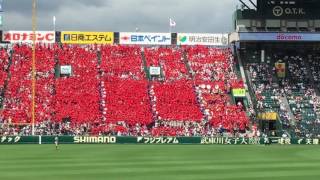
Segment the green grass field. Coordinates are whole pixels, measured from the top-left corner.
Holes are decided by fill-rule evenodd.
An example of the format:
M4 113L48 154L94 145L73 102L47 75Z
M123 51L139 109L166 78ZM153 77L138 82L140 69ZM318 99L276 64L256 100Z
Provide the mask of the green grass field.
M0 180L71 180L94 180L98 179L117 180L177 180L229 180L233 179L252 180L320 180L320 146L280 146L276 145L267 147L261 146L188 145L61 145L59 151L56 151L54 145L0 145Z

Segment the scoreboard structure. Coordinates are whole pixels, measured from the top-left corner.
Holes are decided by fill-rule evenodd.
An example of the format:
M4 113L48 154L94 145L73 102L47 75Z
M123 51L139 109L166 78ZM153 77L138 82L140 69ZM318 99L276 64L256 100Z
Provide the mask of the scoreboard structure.
M302 50L320 50L320 0L257 0L254 4L252 0L248 0L251 4L251 6L246 4L243 0L238 1L242 3L242 7L236 9L233 19L235 31L229 35L229 43L236 46L237 49L258 49L258 51L269 53L267 52L274 49L283 49Z
M283 49L283 48L299 50L308 49L315 49L320 50L320 13L318 12L320 9L320 0L257 0L254 4L252 0L248 0L252 6L245 4L244 0L239 0L242 4L242 8L237 8L233 15L234 32L229 35L229 43L235 45L239 49L253 49L257 48L261 51L267 52L268 50L277 49Z
M318 0L286 0L288 1L280 0L258 0L257 3L257 14L260 18L271 19L320 19L320 13L318 13L320 6L320 1Z
M307 31L311 32L320 31L320 0L257 0L255 5L252 0L248 0L255 6L252 8L244 3L243 0L239 0L243 5L235 11L233 18L234 28L237 31L276 31L280 32L295 31Z
M310 58L312 54L318 54L320 50L320 0L256 0L254 3L253 0L238 0L243 4L235 10L233 18L234 28L235 31L229 35L229 42L239 61L241 65L239 67L244 69L241 72L242 77L246 77L245 70L246 64L259 62L268 64L277 71L278 78L282 78L286 76L284 72L286 64L281 62L277 63L280 59L274 55L287 56L291 56L299 55ZM259 120L262 129L275 130L281 130L282 125L280 121L274 121L274 113L269 114L267 108L257 110L257 120ZM248 95L247 100L253 104L257 105L257 102ZM249 86L250 91L254 93L254 90ZM315 57L314 61L319 61ZM271 85L277 86L276 83Z

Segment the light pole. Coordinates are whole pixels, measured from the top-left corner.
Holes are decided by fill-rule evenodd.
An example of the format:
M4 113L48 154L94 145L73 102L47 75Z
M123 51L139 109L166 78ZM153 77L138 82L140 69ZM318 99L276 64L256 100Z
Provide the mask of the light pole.
M35 110L35 101L36 83L36 51L36 33L37 23L36 14L37 16L36 7L37 9L36 2L37 4L36 0L32 0L32 29L33 33L32 44L32 106L31 110L32 120L32 135L35 135L35 117L36 119Z

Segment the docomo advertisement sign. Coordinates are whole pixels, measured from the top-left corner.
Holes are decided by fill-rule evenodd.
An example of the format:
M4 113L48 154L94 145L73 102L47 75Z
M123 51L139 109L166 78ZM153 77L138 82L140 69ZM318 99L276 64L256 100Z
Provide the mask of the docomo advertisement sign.
M4 31L3 34L3 41L13 43L32 43L33 41L34 36L35 36L36 42L39 43L55 43L55 32L53 31L36 31L35 35L32 31Z
M276 38L277 40L290 41L296 41L303 40L303 36L298 34L284 34L281 33L277 34Z
M218 46L224 46L228 45L228 34L202 34L184 33L178 33L177 40L177 45L199 45Z
M319 42L320 40L320 34L318 33L239 33L240 41L300 41Z
M138 33L128 32L120 32L120 44L128 44L128 45L132 44L145 45L171 45L171 34L169 33L142 33L136 32Z

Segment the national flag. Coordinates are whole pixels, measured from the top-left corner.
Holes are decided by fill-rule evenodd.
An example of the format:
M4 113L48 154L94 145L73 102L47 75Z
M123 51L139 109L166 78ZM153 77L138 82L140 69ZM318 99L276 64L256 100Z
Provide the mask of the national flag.
M3 12L3 7L2 9L3 5L3 0L0 0L0 12Z
M176 22L171 18L169 18L170 23L170 27L175 27L176 26Z
M53 16L53 24L55 28L56 22L56 16Z

